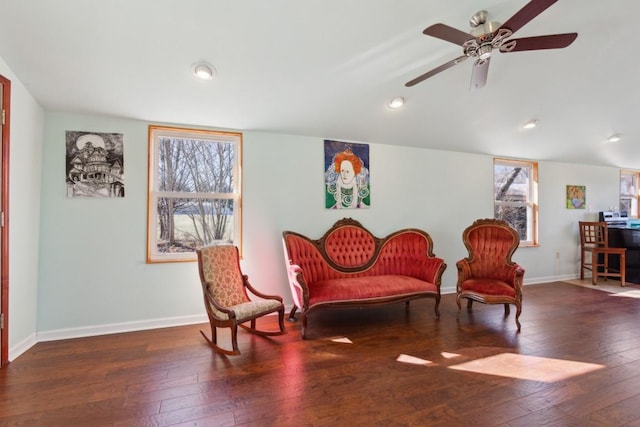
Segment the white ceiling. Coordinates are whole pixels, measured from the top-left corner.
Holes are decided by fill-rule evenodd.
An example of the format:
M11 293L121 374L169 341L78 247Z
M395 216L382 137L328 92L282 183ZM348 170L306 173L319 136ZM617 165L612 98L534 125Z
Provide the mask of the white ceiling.
M566 49L493 54L486 87L470 92L471 59L408 89L405 82L462 54L460 46L421 34L425 27L440 22L468 32L470 15L484 8L495 21L503 22L523 7L528 0L19 0L0 0L0 55L46 111L90 113L159 122L306 135L332 139L433 148L539 160L560 161L640 169L640 91L638 83L640 63L633 45L639 32L634 22L640 11L638 0L560 0L518 31L514 38L577 31L578 39ZM214 65L219 75L212 81L197 81L192 74L191 65L202 60ZM401 110L391 110L384 104L395 96L404 96L408 102ZM603 139L616 132L625 135L619 143L604 144ZM525 131L520 127L533 117L541 122L536 129Z

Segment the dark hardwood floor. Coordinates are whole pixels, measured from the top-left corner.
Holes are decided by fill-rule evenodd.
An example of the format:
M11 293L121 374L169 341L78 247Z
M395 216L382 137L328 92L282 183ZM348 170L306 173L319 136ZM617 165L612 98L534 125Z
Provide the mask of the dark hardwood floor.
M8 426L342 426L353 425L394 426L640 426L640 299L615 295L558 282L525 286L521 333L515 332L514 311L505 319L502 306L475 304L471 315L464 310L457 323L455 295L443 295L440 320L433 318L433 300L413 301L407 313L403 303L374 308L318 312L309 319L309 340L300 339L298 323L287 323L288 335L264 339L239 330L240 356L222 356L212 351L199 333L199 325L38 344L0 371L0 426ZM640 285L629 285L628 290L640 295ZM275 318L268 318L263 324L276 325ZM416 364L398 362L400 356ZM331 340L347 337L352 343Z

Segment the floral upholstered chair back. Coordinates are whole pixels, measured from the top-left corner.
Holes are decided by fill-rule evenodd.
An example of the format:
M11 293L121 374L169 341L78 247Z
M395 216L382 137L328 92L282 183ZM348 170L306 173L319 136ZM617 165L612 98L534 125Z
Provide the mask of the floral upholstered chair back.
M243 279L241 269L240 270L238 247L231 245L215 245L200 249L201 257L199 265L200 276L203 287L213 300L223 307L231 307L248 301L243 285Z

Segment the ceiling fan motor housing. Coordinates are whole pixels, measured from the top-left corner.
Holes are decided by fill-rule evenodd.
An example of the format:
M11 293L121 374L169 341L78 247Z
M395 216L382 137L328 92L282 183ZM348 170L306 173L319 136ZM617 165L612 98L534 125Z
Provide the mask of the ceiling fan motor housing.
M486 36L489 36L497 30L502 24L498 22L488 20L488 12L483 10L476 13L470 18L469 23L471 27L470 34L481 41L483 41Z

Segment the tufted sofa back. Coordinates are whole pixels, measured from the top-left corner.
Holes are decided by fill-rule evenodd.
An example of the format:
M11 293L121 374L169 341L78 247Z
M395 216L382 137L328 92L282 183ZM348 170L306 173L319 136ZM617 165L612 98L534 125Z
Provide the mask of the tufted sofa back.
M339 221L319 239L314 240L295 232L287 231L283 232L283 242L288 266L298 266L303 272L305 282L309 285L322 280L328 280L346 277L360 277L376 275L408 275L432 282L443 261L433 255L433 242L426 232L416 229L407 229L398 231L383 238L378 238L353 219L347 218Z

